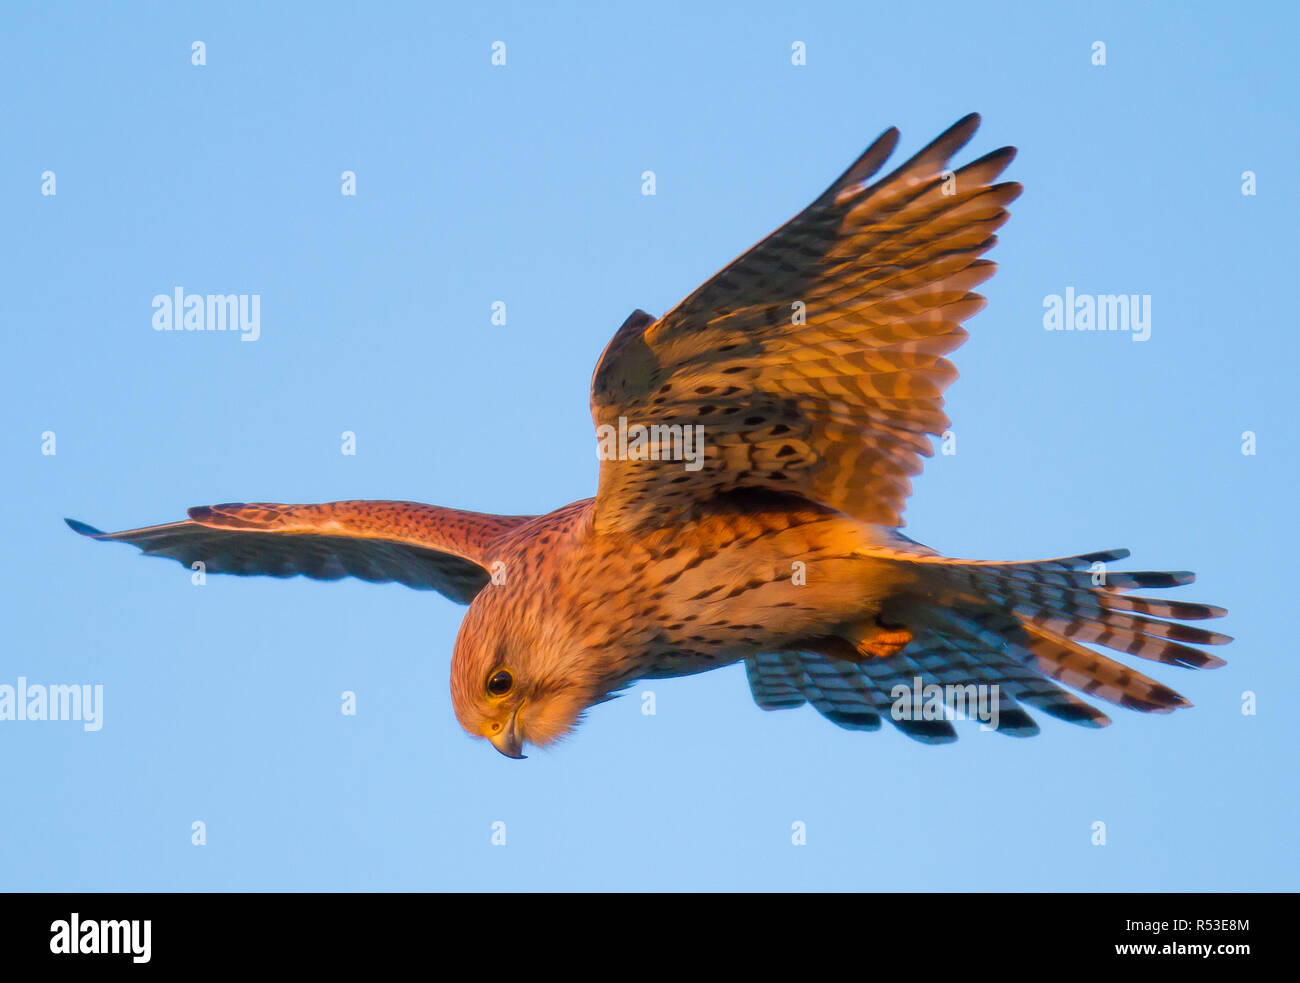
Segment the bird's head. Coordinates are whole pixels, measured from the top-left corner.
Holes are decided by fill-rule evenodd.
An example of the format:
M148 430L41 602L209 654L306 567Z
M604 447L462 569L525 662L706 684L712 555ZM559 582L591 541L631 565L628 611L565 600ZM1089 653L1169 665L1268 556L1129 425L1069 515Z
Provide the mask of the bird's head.
M475 599L460 628L451 660L451 692L454 711L462 727L472 736L487 738L500 753L512 758L522 758L525 743L546 747L574 729L585 709L607 697L609 687L604 684L599 660L581 647L528 623L494 601L491 586Z

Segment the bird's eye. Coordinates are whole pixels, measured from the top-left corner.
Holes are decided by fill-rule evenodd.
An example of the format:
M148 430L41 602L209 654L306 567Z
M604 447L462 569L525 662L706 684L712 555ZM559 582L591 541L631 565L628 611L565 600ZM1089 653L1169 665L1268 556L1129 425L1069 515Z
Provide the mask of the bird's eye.
M491 695L499 697L508 694L512 688L514 680L512 674L506 670L499 670L489 677L487 684L487 690Z

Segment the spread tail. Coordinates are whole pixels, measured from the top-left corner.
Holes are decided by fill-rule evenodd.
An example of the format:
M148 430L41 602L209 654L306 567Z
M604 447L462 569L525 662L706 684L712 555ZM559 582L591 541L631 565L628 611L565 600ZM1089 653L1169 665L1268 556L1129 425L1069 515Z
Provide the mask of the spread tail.
M1189 668L1217 668L1223 660L1194 646L1217 646L1232 641L1227 635L1183 622L1222 617L1227 611L1212 605L1134 596L1129 591L1181 586L1195 581L1191 572L1110 572L1108 565L1129 555L1124 549L1027 562L966 561L946 558L908 542L898 558L922 567L919 587L885 608L884 620L910 628L914 638L896 656L863 660L850 644L821 639L799 651L759 656L746 661L754 700L763 708L780 709L808 702L839 726L874 730L884 716L914 739L941 744L957 739L949 719L917 719L913 713L900 720L891 696L901 686L911 690L915 681L939 687L950 707L964 686L997 686L998 731L1015 736L1030 736L1039 730L1021 704L1077 724L1098 727L1110 724L1109 717L1063 686L1106 702L1144 712L1169 712L1192 704L1171 688L1083 644L1088 643L1151 661ZM965 703L955 708L970 714Z

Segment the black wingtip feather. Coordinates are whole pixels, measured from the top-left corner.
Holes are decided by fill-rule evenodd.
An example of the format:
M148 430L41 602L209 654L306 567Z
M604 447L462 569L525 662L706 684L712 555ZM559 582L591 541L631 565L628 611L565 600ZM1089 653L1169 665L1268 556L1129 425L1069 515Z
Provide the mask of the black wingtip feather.
M84 536L92 538L98 538L105 535L102 531L86 523L70 518L65 517L64 521L72 530Z
M900 132L897 127L889 127L831 184L818 201L834 200L835 196L846 189L862 184L868 180L885 164L896 148L900 138Z
M1084 726L1095 728L1105 727L1111 723L1110 719L1094 708L1083 704L1062 702L1041 705L1039 709L1059 720Z
M864 711L825 711L821 715L838 726L849 730L872 731L879 730L881 726L881 719L877 714Z
M900 719L893 721L899 730L911 738L927 744L938 744L951 743L957 741L957 735L954 728L945 720L922 720Z
M1083 564L1087 564L1095 562L1108 562L1126 559L1131 555L1131 551L1126 548L1107 549L1079 555L1076 559Z
M1041 731L1035 720L1026 712L1018 708L1005 708L1000 711L996 732L1009 736L1025 738L1037 735Z

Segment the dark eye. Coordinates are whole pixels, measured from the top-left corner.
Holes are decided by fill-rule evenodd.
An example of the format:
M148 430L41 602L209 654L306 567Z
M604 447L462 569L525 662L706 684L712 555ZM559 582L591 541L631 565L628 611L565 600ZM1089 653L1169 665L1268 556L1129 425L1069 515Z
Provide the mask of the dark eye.
M513 676L508 670L499 670L490 677L487 682L487 689L490 694L494 696L503 696L509 693L513 686Z

